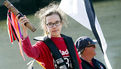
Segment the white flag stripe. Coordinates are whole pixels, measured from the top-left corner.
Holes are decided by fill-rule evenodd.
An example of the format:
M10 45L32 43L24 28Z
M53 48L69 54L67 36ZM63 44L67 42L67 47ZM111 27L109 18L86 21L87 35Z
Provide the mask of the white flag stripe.
M95 19L95 24L98 34L101 39L101 42L104 55L104 58L108 69L112 69L112 68L108 59L106 52L107 48L107 44L103 35L102 31L98 22L97 17Z
M107 44L103 35L101 28L97 19L97 16L95 19L95 25L96 29L101 41L103 52L107 53L106 52L107 48Z
M111 66L106 53L104 51L104 57L107 67L107 69L112 69L112 66Z
M90 30L91 30L90 23L89 25L89 20L86 12L85 5L83 0L62 0L59 7L60 7L60 10L61 8L63 12L64 12L68 15L74 19L78 22L82 24L82 25Z

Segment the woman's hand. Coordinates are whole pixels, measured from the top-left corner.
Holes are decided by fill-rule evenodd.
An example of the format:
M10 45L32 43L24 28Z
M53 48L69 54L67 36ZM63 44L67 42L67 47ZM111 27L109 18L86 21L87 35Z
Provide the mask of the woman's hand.
M28 23L29 21L29 20L24 14L24 17L20 17L19 20L18 17L21 15L17 15L17 19L18 19L19 23L20 23L23 30L23 38L26 38L28 35L27 30L27 26L26 28L25 23Z

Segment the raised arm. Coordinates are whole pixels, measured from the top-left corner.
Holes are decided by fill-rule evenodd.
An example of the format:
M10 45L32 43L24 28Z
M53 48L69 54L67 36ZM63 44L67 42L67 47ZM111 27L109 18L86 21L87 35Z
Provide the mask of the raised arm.
M39 54L38 48L37 50L36 46L32 46L30 41L29 38L27 30L28 30L26 26L25 27L25 23L29 23L29 19L25 16L24 17L20 17L18 20L21 25L23 32L23 38L22 43L23 49L27 56L34 58L36 58L39 56L38 52ZM18 14L17 19L19 16Z
M35 59L39 57L39 48L36 47L38 47L37 44L37 43L33 46L32 46L28 36L26 38L22 40L22 43L23 49L27 56L30 57L35 58Z

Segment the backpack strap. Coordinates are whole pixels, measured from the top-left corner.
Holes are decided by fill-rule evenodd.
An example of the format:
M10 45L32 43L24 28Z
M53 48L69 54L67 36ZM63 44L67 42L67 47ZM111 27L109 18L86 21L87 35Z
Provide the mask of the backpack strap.
M54 59L59 67L59 69L68 69L68 68L65 62L64 63L64 58L63 57L59 51L59 50L54 43L50 38L46 38L43 42L47 45L51 52Z
M76 54L73 41L71 37L66 36L62 34L60 35L63 37L68 49L70 57L71 57L72 65L74 69L79 69L79 65Z

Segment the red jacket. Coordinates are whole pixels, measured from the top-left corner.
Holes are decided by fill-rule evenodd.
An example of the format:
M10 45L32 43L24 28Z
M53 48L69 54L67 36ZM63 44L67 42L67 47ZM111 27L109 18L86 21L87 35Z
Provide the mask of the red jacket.
M22 41L22 44L24 52L28 55L27 56L31 57L42 63L43 66L47 69L55 69L54 64L53 58L51 53L49 49L44 42L40 41L36 42L36 44L32 46L30 42L29 37L28 37ZM63 56L64 58L69 57L69 54L65 43L63 38L61 37L52 37L51 39L56 45L59 50ZM82 69L81 62L81 61L79 57L75 46L75 49L78 61L79 61L80 69Z

